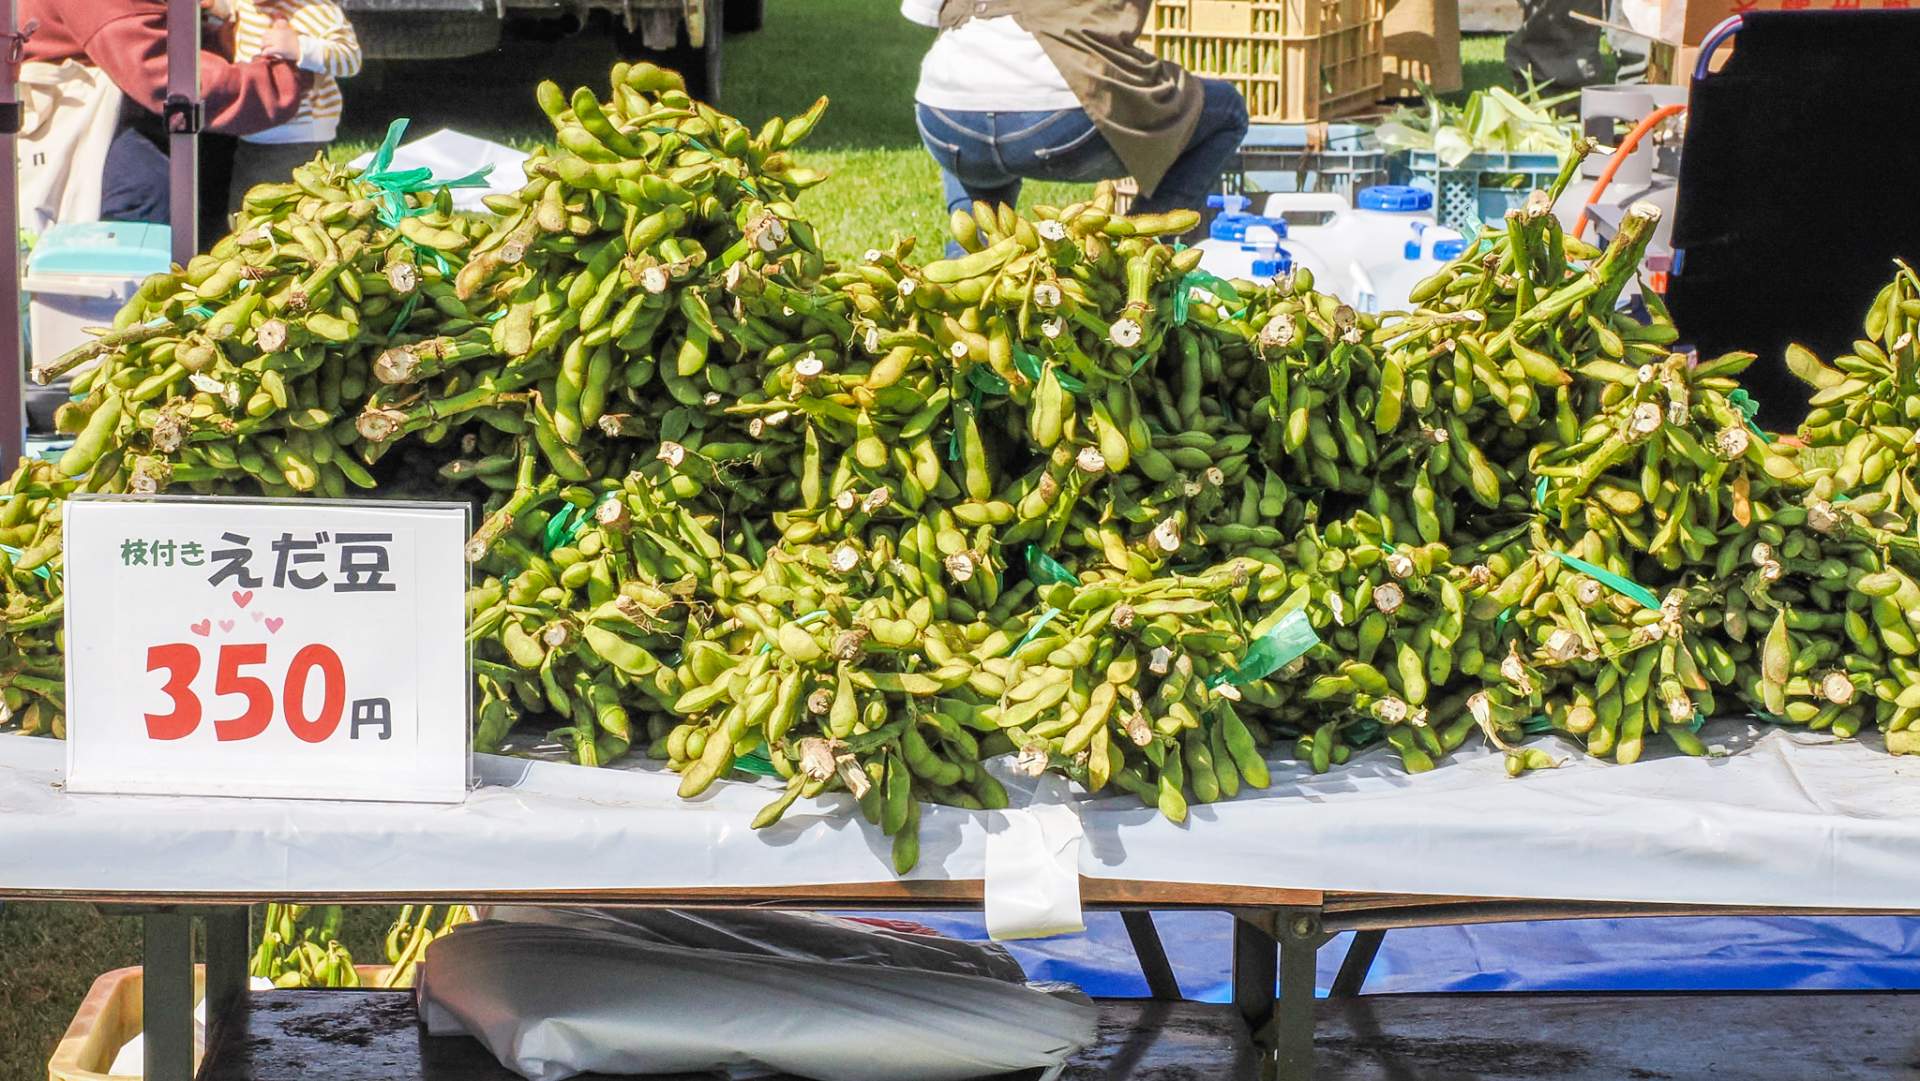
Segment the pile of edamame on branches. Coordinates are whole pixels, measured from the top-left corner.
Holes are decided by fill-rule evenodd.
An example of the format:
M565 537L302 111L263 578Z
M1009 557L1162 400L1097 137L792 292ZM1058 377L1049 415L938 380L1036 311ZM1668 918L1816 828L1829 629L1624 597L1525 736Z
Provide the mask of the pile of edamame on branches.
M1649 324L1619 313L1658 215L1634 207L1604 250L1564 234L1550 207L1580 161L1415 291L1412 312L1361 315L1299 272L1269 283L1225 282L1198 271L1198 252L1169 244L1195 217L1118 215L1108 187L1069 207L978 207L951 222L963 257L920 260L910 239L831 265L793 199L824 178L792 157L826 105L753 131L687 96L674 74L644 64L616 66L608 90L540 88L557 135L487 218L454 213L446 191L412 191L318 161L249 194L232 234L187 266L148 281L108 334L38 373L83 368L59 423L78 440L58 463L26 463L6 487L5 706L15 726L61 733L58 500L73 491L468 497L482 516L467 550L480 749L551 735L588 765L643 753L668 763L687 798L743 768L785 779L755 826L832 793L893 836L896 867L914 866L923 803L993 809L1007 800L988 760L1140 800L1179 823L1191 806L1268 785L1269 762L1290 756L1325 771L1377 743L1424 771L1470 739L1506 749L1515 774L1559 761L1528 735L1552 730L1623 764L1659 745L1698 755L1710 717L1753 714L1846 737L1876 727L1893 752L1919 751L1920 558L1914 533L1920 280L1906 267L1873 304L1862 341L1830 366L1797 349L1788 361L1811 386L1813 416L1791 444L1753 426L1739 355L1688 362L1654 293Z

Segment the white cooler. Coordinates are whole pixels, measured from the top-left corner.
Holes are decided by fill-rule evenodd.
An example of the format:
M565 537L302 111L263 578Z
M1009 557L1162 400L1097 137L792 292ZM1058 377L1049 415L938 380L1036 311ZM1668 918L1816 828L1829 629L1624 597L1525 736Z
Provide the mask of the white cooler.
M170 268L170 228L165 225L111 222L59 223L42 234L29 256L23 290L30 298L28 309L28 349L31 356L53 358L89 340L86 328L106 327L147 277ZM52 411L67 397L66 378L45 388L28 388L30 428L50 431Z

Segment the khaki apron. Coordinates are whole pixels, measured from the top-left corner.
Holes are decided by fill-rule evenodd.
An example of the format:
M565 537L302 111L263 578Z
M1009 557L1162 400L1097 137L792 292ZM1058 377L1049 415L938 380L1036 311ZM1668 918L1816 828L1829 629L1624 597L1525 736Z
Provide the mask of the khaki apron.
M1184 151L1200 117L1203 88L1175 64L1158 59L1136 44L1151 0L944 0L939 18L943 30L958 27L970 19L1011 15L1022 28L1038 40L1092 120L1144 192L1150 194Z

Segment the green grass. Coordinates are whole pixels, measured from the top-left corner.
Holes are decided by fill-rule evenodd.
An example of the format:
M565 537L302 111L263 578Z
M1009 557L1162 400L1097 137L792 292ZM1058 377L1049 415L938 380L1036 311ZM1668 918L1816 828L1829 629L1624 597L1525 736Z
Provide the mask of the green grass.
M872 0L779 0L769 5L765 31L728 42L722 106L755 126L769 116L801 113L823 92L833 103L802 157L830 172L830 179L804 196L800 204L832 253L845 257L909 234L936 248L947 235L938 172L919 142L911 112L920 55L932 35L899 17L895 3ZM493 57L458 61L369 65L364 77L346 83L348 117L334 155L344 161L376 145L392 117L409 116L416 136L445 126L527 148L551 134L531 95L535 79L550 76L566 86L602 83L614 57L604 38L582 36L556 42L510 41ZM48 1056L95 975L139 961L138 921L99 915L90 905L14 904L0 911L0 1069L0 1081L41 1081ZM1500 36L1477 36L1463 42L1465 89L1509 84ZM379 943L392 911L366 908L350 915L348 943L361 962L380 960ZM1032 184L1022 201L1067 202L1083 189L1060 184Z

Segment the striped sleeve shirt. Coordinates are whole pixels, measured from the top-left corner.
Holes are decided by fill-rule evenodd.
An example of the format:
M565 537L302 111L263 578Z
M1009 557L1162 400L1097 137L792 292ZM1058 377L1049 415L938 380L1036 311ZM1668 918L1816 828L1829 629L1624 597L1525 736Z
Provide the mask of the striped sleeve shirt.
M276 20L285 19L299 37L299 67L314 74L313 85L301 103L299 113L290 123L246 137L250 141L262 143L327 143L335 138L342 111L342 97L338 80L359 73L363 57L353 29L339 6L329 0L234 0L235 59L242 62L253 59L262 52L269 31Z

